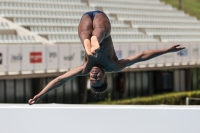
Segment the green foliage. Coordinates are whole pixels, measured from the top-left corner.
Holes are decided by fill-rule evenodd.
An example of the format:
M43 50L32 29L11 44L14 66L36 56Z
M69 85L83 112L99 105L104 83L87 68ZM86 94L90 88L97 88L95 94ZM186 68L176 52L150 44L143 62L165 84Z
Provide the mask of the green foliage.
M192 16L196 16L199 20L200 18L200 0L181 0L182 2L182 10L186 13ZM166 3L167 4L169 4L178 9L179 9L179 0L160 0Z
M197 91L183 92L175 92L166 94L162 94L149 97L145 97L135 98L127 99L112 101L109 98L108 100L103 102L99 102L98 104L115 104L136 105L156 105L160 104L173 105L185 105L186 99L186 97L191 97L200 98L200 90L195 90ZM200 101L190 101L190 104L195 105L199 105L200 103Z

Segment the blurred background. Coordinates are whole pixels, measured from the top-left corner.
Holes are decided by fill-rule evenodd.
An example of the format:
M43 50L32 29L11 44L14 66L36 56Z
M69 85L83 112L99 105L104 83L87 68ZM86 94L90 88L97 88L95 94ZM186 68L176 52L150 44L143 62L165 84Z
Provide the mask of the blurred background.
M200 0L104 0L0 0L0 103L25 103L43 89L45 85L56 77L68 71L72 68L81 65L84 58L85 53L78 36L77 29L80 19L85 12L95 10L100 10L106 13L110 20L112 28L111 34L116 52L119 59L139 53L146 50L166 48L174 44L181 44L187 48L176 53L171 53L163 55L145 62L138 63L131 66L118 73L107 73L108 81L108 88L106 92L97 97L91 92L88 77L78 77L68 82L63 86L51 92L41 99L38 103L52 103L83 104L90 103L113 104L186 104L186 98L190 97L191 100L189 104L200 104L197 100L200 96L200 71L199 67L200 61Z

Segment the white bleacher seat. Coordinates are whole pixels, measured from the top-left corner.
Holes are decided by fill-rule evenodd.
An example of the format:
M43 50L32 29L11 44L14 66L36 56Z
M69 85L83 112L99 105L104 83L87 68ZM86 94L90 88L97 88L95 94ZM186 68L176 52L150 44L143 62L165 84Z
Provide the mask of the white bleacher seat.
M10 29L10 27L8 23L4 22L0 22L0 29Z
M46 18L40 19L42 18L13 18L13 21L18 24L24 26L78 26L78 25L80 21L80 19L58 19L54 18L50 19ZM127 25L122 21L120 21L110 20L112 26L115 27L129 27L129 25Z
M48 3L42 3L44 4L39 3L35 3L29 4L31 3L26 3L10 2L0 2L0 8L3 9L9 9L16 10L18 9L23 10L21 9L26 10L42 10L40 9L45 10L56 10L67 11L72 10L80 12L80 11L84 12L90 10L95 10L95 8L93 7L88 7L84 5L79 5L73 4L75 5L70 5L66 3L67 4L51 4L47 2Z
M103 7L103 10L104 12L110 14L108 13L123 14L130 14L134 15L132 14L139 15L150 15L165 16L188 16L184 14L185 13L181 11L171 10L159 10L153 9L155 10L139 9L125 8L121 8L107 7Z
M47 35L54 34L77 34L78 32L78 31L77 27L50 27L45 26L41 27L30 27L31 31L39 34L47 34L45 35L49 34Z
M1 0L1 4L2 2L5 6L5 4L10 4L11 2L14 6L16 4L14 3L27 4L41 4L50 5L48 4L53 5L77 5L86 6L86 4L81 2L79 1L81 0L68 0L64 1L58 0L33 0L35 1L31 0Z
M82 18L83 13L81 12L75 12L59 11L42 11L28 10L30 11L24 10L14 10L6 9L4 10L0 10L0 14L5 17L19 17L36 18L71 18L80 19L81 16Z
M37 10L17 10L3 9L5 10L0 10L0 12L1 16L6 17L17 18L17 17L34 18L60 18L77 19L81 19L81 18L85 12L81 12L65 11L53 11L47 10L45 11L41 10L43 11ZM111 17L108 15L108 18L111 20L115 20L115 18Z
M157 29L151 28L153 29L145 29L147 35L200 35L200 29L176 29L178 28L174 29L167 29L169 28L164 29L160 29L156 28Z
M115 1L116 2L110 1L101 1L93 0L89 0L89 5L92 7L98 6L99 8L99 6L104 7L117 7L132 8L137 7L149 9L157 8L158 9L164 8L165 9L172 10L172 9L171 5L158 4L154 4L148 3L149 4L141 3L136 3L132 4L127 2L123 2Z
M2 44L6 43L10 44L21 43L19 44L24 43L28 43L26 44L31 43L41 43L39 42L32 36L24 36L12 35L8 35L4 34L6 35L0 35L0 43L4 43Z
M48 39L53 42L58 43L64 43L75 42L80 43L80 40L78 35L48 35Z
M121 14L117 14L118 21L119 20L123 20L136 21L134 20L143 21L157 21L166 22L166 21L170 22L174 21L175 22L189 22L191 21L196 22L200 22L194 17L187 17L175 16L177 17L171 16L159 16L153 15L155 16L151 15L152 16L148 15L135 15Z
M110 20L111 26L114 27L128 27L130 26L126 24L122 21L120 21Z
M160 37L163 43L164 42L199 42L200 40L200 35L161 35Z
M123 42L121 43L126 42L159 42L159 40L153 38L153 36L139 35L111 35L112 37L113 42Z
M80 20L76 19L49 19L43 18L45 19L33 18L14 18L14 20L13 18L14 22L23 26L78 26Z
M153 4L151 3L156 4L161 4L160 0L123 0L123 2L136 3L150 3ZM112 1L117 2L115 1L120 2L122 1L120 0L103 0L106 1Z
M72 34L77 35L78 31L78 28L76 27L53 27L45 26L41 27L35 26L34 26L30 27L30 29L31 31L41 35L43 34L47 35L54 34ZM138 29L130 28L117 27L113 27L111 31L112 34L131 34L129 35L138 34L144 34L140 32L139 33Z
M70 3L81 3L81 1L79 0L33 0L35 1L31 0L2 0L0 1L13 2L27 2L25 3L30 2L34 3L37 2L43 2L48 3L46 2L50 3L52 2L55 3L67 3L65 2Z
M177 23L173 22L147 22L139 21L135 21L133 22L132 23L132 27L147 28L184 28L182 29L187 28L200 29L200 23L183 23L175 22Z
M138 29L136 28L128 28L124 27L126 28L120 27L113 27L111 30L111 34L114 35L112 34L117 34L121 35L122 34L127 35L125 34L129 35L127 34L134 35L138 35L136 34L141 35L144 33L138 31Z

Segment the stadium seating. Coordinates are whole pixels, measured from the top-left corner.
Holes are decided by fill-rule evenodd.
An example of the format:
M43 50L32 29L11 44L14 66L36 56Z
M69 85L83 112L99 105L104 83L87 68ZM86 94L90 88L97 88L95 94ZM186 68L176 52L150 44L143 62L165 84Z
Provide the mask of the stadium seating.
M77 35L49 35L48 38L50 41L55 42L61 43L68 42L80 42L79 36Z
M46 27L31 26L30 28L32 32L34 32L38 34L47 34L45 35L50 34L73 34L77 35L78 31L77 33L77 27L71 27L73 26L65 27L58 27L44 26ZM136 34L144 34L140 32L139 33L138 29L129 28L123 27L125 28L121 27L113 27L111 33L114 34L133 34L131 35Z
M200 29L171 29L165 28L167 29L155 28L157 29L153 28L146 28L145 30L147 35L200 35Z
M0 35L0 43L6 44L4 43L9 44L14 44L18 43L22 44L22 43L26 44L30 44L35 43L33 44L37 43L41 43L37 41L36 41L34 37L32 36L24 36L10 35Z
M89 4L90 6L94 6L95 8L95 6L110 7L116 7L131 8L138 7L142 8L151 9L155 8L159 9L163 8L167 9L171 9L173 8L169 5L159 4L146 3L142 3L136 2L138 3L131 4L128 2L123 2L117 1L119 2L107 1L93 0L89 0Z
M193 21L198 22L196 18L192 17L188 17L176 16L162 16L150 15L152 16L148 15L142 15L126 14L117 14L118 21L119 20L128 20L135 21L133 20L148 21L164 21L162 22L171 21L169 22L174 21L178 22Z
M102 10L106 13L110 20L112 28L111 34L114 41L119 42L157 42L161 41L165 42L176 41L182 41L184 42L197 37L197 41L200 33L200 23L195 17L191 17L183 12L175 9L170 5L167 5L157 0L90 0L83 2L80 0L15 0L1 0L0 5L0 12L1 16L10 20L15 24L30 30L30 37L31 38L31 33L33 33L46 38L51 42L56 43L69 43L80 42L77 32L77 27L80 21L81 17L85 12L98 9ZM18 44L20 41L25 42L29 40L31 42L35 41L37 44L38 40L37 39L24 39L14 31L15 29L9 27L8 23L0 23L0 33L6 30L9 31L9 30L14 32L7 32L5 36L1 36L1 38L4 38L4 42L6 42L6 38L12 42L17 39ZM170 35L178 35L173 37ZM156 37L159 36L160 40Z
M66 3L65 4L61 3L54 3L56 2L52 3L46 2L47 3L43 2L36 2L38 3L34 2L30 1L31 2L25 1L17 2L13 0L13 2L8 1L4 2L1 2L0 6L2 10L3 9L7 9L18 10L16 9L21 10L21 9L26 10L53 10L51 9L58 10L67 11L71 10L78 11L82 11L95 10L95 8L93 7L88 7L84 5L86 4L81 5L79 4L77 5L76 3L72 4Z
M132 26L135 27L150 28L183 28L183 29L187 28L200 29L200 23L187 23L171 22L152 22L136 21L132 21Z
M159 10L159 13L158 10L154 9L156 10L141 9L129 8L123 8L119 7L121 8L115 7L117 8L111 7L103 7L103 10L107 13L112 13L123 14L121 13L126 14L134 14L138 15L136 14L141 15L156 15L161 16L159 15L172 16L185 16L184 12L180 11L172 10Z
M0 28L1 30L4 29L10 29L9 24L5 22L1 22L0 24Z
M111 32L112 36L114 34L126 34L124 35L129 34L133 34L131 35L138 34L144 34L141 32L139 32L137 28L127 28L119 27L115 27L113 28L112 28Z
M14 18L13 21L18 24L24 26L52 26L78 26L78 25L80 21L80 19L68 19L62 18L64 19L58 18L60 19L52 18ZM128 27L128 25L126 25L123 21L119 21L111 20L111 25L114 27Z
M7 17L12 17L16 18L19 17L34 18L64 18L62 17L67 18L71 18L80 19L80 16L84 15L80 12L74 12L60 11L56 12L52 11L43 11L27 10L29 11L23 10L16 10L4 9L6 10L1 10L1 12L2 16Z
M139 35L112 35L113 42L158 42L158 40L153 38L153 36Z
M110 20L112 28L111 31L112 40L118 57L125 56L135 53L156 48L163 48L174 43L180 43L189 48L184 52L175 55L160 56L159 58L149 61L152 67L169 65L181 65L182 60L186 64L194 64L199 62L199 48L198 43L200 40L200 22L196 17L192 17L182 11L174 9L171 5L167 5L157 0L77 0L0 0L0 34L1 54L3 51L3 55L11 54L16 51L16 56L20 52L26 57L30 56L29 52L40 50L44 57L42 64L31 64L29 60L22 60L32 67L29 72L48 72L65 71L79 64L82 60L83 47L80 45L80 41L77 30L82 16L85 12L95 10L101 10L105 12ZM12 64L8 67L6 62L3 62L4 66L0 65L1 69L6 76L7 72L16 72L29 71L19 65L17 69L13 70L9 68ZM146 62L134 64L133 68L151 66ZM48 59L48 53L52 53L59 55L54 59ZM123 47L119 44L127 44ZM69 52L64 51L66 48ZM13 48L11 44L15 44ZM54 66L51 64L57 64Z
M50 3L48 4L53 3L67 3L65 2L70 3L82 4L84 4L80 2L82 1L78 0L33 0L35 1L29 0L2 0L0 1L9 2L17 2L22 3L20 2L33 3L39 3L37 2L44 3Z
M44 27L33 26L29 28L31 29L31 31L36 33L39 34L77 34L77 27L70 27L72 26L68 27L56 27L44 26L46 27L42 26Z
M184 42L182 41L186 42L190 42L188 43L193 42L199 42L200 40L200 35L163 35L159 36L161 37L162 42Z

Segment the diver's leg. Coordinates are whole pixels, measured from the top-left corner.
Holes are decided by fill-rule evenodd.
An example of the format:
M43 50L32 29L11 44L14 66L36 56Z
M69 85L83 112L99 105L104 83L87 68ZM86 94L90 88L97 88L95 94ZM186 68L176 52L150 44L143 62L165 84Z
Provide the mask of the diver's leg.
M97 51L100 47L101 42L110 35L111 27L110 22L106 15L103 13L99 13L95 15L93 22L93 28L91 40L91 47L92 45L91 52L93 53Z
M85 48L86 52L88 55L92 55L91 50L91 46L90 39L92 35L93 27L93 23L91 17L89 15L85 14L81 19L78 27L78 33L83 46Z

